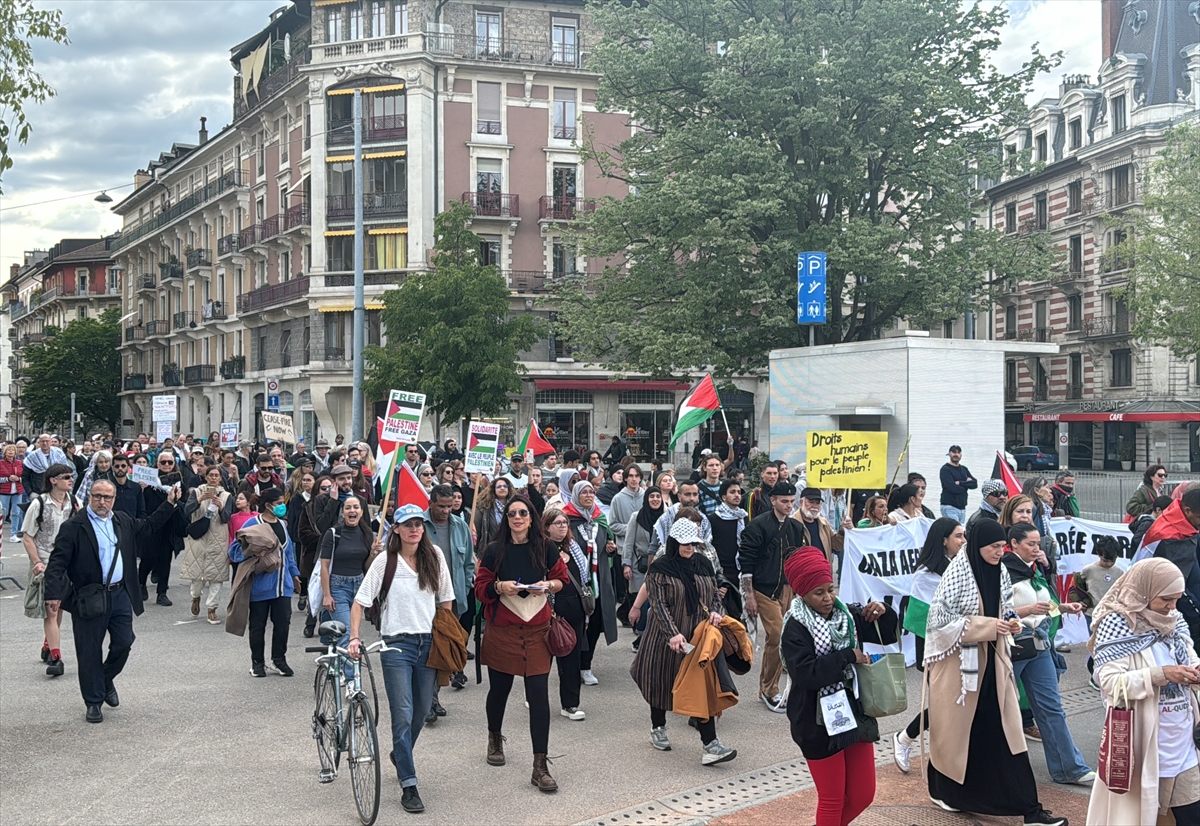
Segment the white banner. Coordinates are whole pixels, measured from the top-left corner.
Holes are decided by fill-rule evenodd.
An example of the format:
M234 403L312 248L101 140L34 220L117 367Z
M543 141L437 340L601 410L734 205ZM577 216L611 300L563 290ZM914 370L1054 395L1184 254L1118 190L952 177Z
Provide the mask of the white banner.
M152 419L155 423L164 421L175 422L178 418L178 396L172 395L152 396Z
M1113 536L1121 546L1121 554L1117 564L1122 570L1130 565L1135 550L1132 546L1132 534L1127 524L1096 522L1075 518L1052 518L1049 523L1059 549L1057 586L1060 599L1065 600L1070 576L1083 570L1087 565L1097 562L1098 558L1093 552L1095 540L1102 536ZM1056 640L1057 645L1080 644L1090 637L1085 617L1064 615L1062 626L1057 635Z
M265 441L278 441L290 444L294 443L293 419L290 414L283 414L273 413L263 410L260 415L262 419Z
M143 484L163 490L169 489L160 483L159 472L156 467L148 466L143 466L134 464L131 469L131 477L133 482Z
M156 438L160 446L165 439L173 437L173 432L174 420L160 420L155 422Z
M237 447L239 440L239 434L240 426L239 422L222 422L220 428L220 447L233 449Z

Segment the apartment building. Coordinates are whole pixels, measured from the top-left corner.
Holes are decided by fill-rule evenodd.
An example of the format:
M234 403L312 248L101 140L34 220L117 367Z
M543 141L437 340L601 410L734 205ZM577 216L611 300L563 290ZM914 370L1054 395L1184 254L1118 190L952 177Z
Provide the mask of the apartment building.
M1006 442L1056 448L1065 467L1120 470L1124 460L1136 468L1160 461L1175 471L1200 469L1200 365L1131 337L1131 316L1119 295L1135 262L1116 257L1111 250L1125 238L1116 218L1141 208L1147 169L1163 146L1165 131L1179 122L1200 117L1200 12L1194 3L1127 3L1105 0L1103 11L1105 51L1097 82L1086 76L1066 76L1057 97L1042 100L1030 111L1027 121L1003 134L1003 150L1011 171L985 191L986 217L990 225L1015 236L1048 233L1060 261L1048 278L1005 283L991 319L993 338L1059 344L1059 355L1012 357L1006 363Z
M30 348L39 347L74 320L98 316L109 308L120 305L119 273L114 264L111 250L112 238L64 239L48 250L26 251L22 264L12 266L9 280L2 286L8 317L5 336L11 350L8 359L8 381L7 430L14 435L29 435L35 425L21 400L21 391L27 378L22 371L25 355ZM68 424L37 422L38 426L58 428Z
M206 434L223 421L240 421L243 433L254 431L265 402L264 379L280 378L280 406L308 439L351 432L354 199L363 202L368 345L387 341L378 316L385 291L428 263L435 215L455 201L472 205L483 259L501 269L511 290L511 311L545 317L549 335L521 358L529 372L511 410L498 418L505 444L514 444L528 419L536 416L559 446L607 446L612 434L630 435L639 457L665 456L674 410L687 382L610 381L611 372L575 363L544 300L555 280L599 269L603 263L578 256L566 229L602 197L628 194L580 153L585 137L612 148L630 134L627 116L597 111L598 75L587 64L598 35L582 0L509 0L484 6L458 0L300 0L273 15L269 26L231 51L235 72L233 122L210 138L203 126L197 143L174 146L141 172L135 192L114 209L126 219L116 245L129 321L123 344L126 365L124 425L133 433L150 429L150 397L167 391L181 396L179 429ZM757 382L749 379L729 407L750 438L766 408L756 403ZM354 89L362 89L363 193L355 193L353 170ZM380 408L380 400L369 400L368 422Z

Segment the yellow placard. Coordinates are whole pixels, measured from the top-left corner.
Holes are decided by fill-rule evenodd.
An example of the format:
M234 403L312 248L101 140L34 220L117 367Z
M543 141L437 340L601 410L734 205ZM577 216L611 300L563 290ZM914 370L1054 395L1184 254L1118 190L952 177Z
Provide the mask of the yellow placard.
M855 431L810 431L807 435L807 485L816 488L832 488L879 489L887 485L887 433Z

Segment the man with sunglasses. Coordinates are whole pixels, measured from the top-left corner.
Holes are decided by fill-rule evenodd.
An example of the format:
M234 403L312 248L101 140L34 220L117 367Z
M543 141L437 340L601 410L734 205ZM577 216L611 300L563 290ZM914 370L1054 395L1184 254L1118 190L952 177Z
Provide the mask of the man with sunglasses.
M115 478L116 500L113 506L114 511L124 513L134 519L140 519L145 518L147 514L144 493L140 485L131 481L129 477L131 461L125 453L115 453L112 459L112 473Z
M244 493L248 497L261 494L272 487L284 488L284 482L277 472L270 456L264 453L259 453L256 458L255 469L246 475L239 491Z
M984 497L979 509L969 518L965 527L968 535L970 535L971 530L980 519L993 519L998 521L1001 512L1008 498L1008 489L1004 482L998 479L988 479L983 482L980 487L981 492Z
M156 530L145 536L139 549L141 559L137 573L140 586L140 603L149 602L148 581L152 576L156 586L155 605L168 608L173 604L168 595L170 570L174 554L183 549L183 525L181 520L177 523L173 520L166 530ZM148 486L142 491L148 513L157 513L164 502L169 500L172 490L182 490L182 475L178 468L175 452L164 447L157 458L156 463L161 487Z
M135 519L113 510L117 490L111 481L102 478L93 484L87 508L79 511L63 524L56 538L45 576L47 609L56 612L61 608L73 612L72 627L79 670L79 681L89 723L102 723L101 703L117 708L119 699L114 683L128 659L134 639L132 619L143 612L143 602L133 580L136 550L139 543L161 533L177 511L179 487L172 487L161 504L148 519ZM97 616L85 618L79 613L77 600L67 598L73 592L78 595L88 585L103 585L105 610ZM105 636L109 637L107 658L102 650Z

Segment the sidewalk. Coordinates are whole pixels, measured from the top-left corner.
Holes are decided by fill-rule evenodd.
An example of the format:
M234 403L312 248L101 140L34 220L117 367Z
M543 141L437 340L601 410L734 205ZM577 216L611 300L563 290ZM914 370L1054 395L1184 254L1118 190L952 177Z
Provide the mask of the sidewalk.
M912 772L904 776L891 763L877 766L877 787L874 804L853 822L858 826L968 826L976 824L983 826L1009 826L1022 823L1019 818L997 818L946 813L938 809L930 802L922 775L915 759ZM709 826L774 826L781 824L800 826L813 823L817 797L816 789L810 789L755 806L709 821ZM1056 814L1068 817L1071 823L1084 826L1088 802L1088 789L1055 785L1039 784L1039 794L1042 805Z

